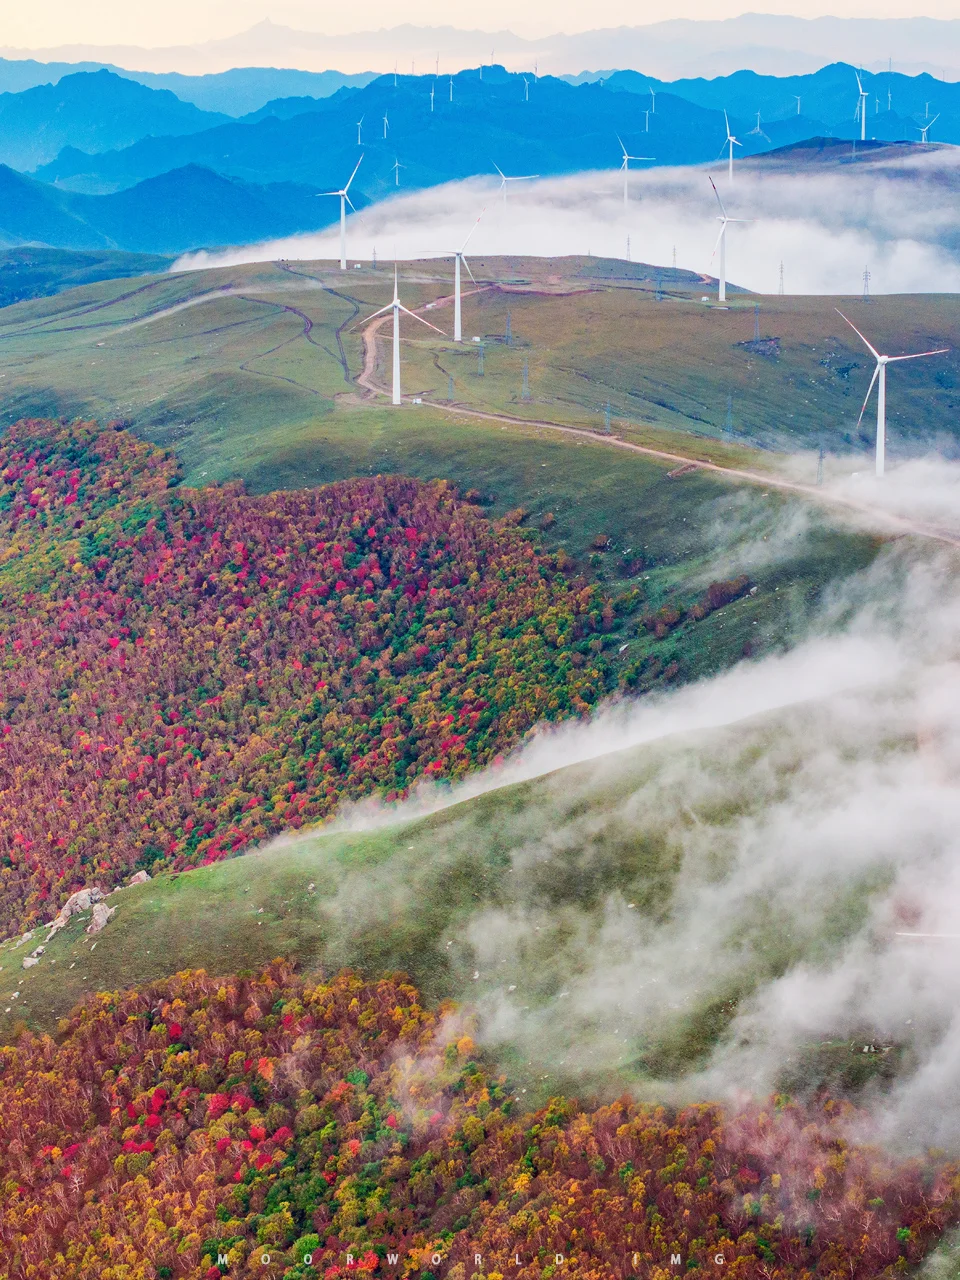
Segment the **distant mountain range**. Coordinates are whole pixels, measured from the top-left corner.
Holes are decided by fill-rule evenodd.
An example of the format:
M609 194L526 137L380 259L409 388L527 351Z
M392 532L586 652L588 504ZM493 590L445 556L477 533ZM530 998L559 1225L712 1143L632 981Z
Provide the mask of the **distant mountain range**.
M288 67L307 71L380 72L433 70L438 56L443 74L495 60L513 70L564 75L605 68L633 68L666 79L695 76L715 77L746 67L765 74L790 75L812 72L831 60L842 60L879 71L891 57L900 72L960 75L960 21L925 18L799 18L785 15L748 13L726 20L673 19L642 25L590 30L528 39L509 32L409 25L331 36L263 21L247 31L199 44L150 49L127 46L74 45L40 51L0 47L0 55L20 59L32 56L48 61L110 64L150 72L211 73L239 67ZM228 110L223 104L190 99L205 107ZM283 93L314 92L300 87Z
M810 76L783 79L742 72L718 80L658 81L628 70L576 84L558 78L522 76L492 65L437 80L432 76L381 76L360 89L342 88L328 98L280 99L245 117L188 134L145 137L131 145L92 155L71 145L33 174L44 182L93 195L117 192L169 171L195 165L254 184L289 182L334 191L347 179L361 153L364 158L355 193L367 200L380 199L398 186L418 188L500 169L548 175L615 167L621 162L620 138L631 155L651 157L660 166L713 161L724 148L726 108L743 157L813 136L859 136L857 75L852 67L837 63ZM867 100L867 137L920 141L922 122L937 115L930 138L960 142L960 86L890 73L861 73ZM69 79L94 83L100 96L112 84L125 95L130 88L119 77L103 72Z
M625 70L575 83L557 77L516 75L494 65L447 77L386 75L358 88L342 86L328 97L296 96L271 101L240 119L227 119L105 70L72 74L56 84L0 96L0 156L69 139L54 158L36 167L31 176L0 168L0 245L40 244L75 249L113 249L166 254L319 230L336 218L337 202L327 194L340 188L363 157L351 195L358 208L402 190L420 189L483 173L555 175L619 167L622 141L637 164L678 165L723 161L727 110L740 159L815 137L859 137L857 72L839 63L808 77L775 78L742 71L723 79L664 82ZM867 138L918 141L924 121L935 117L930 140L960 140L960 86L896 73L861 73L866 98ZM127 137L141 129L149 133L124 146Z
M66 75L55 84L40 85L18 93L0 93L0 162L27 171L55 158L66 145L92 153L125 147L149 135L180 135L207 130L229 119L224 115L198 109L195 105L182 101L169 89L151 89L105 70Z
M326 97L345 87L361 87L375 78L378 73L370 72L348 75L334 70L318 72L262 67L237 67L216 74L188 75L177 72L140 72L98 62L39 62L33 59L15 60L0 57L0 92L19 93L35 86L57 84L65 77L79 73L106 70L150 88L170 90L183 102L192 104L206 111L237 117L255 111L273 99L307 95L316 98Z
M248 242L317 228L329 221L330 202L319 201L314 190L289 184L249 184L191 165L152 178L116 194L98 196L62 191L0 165L0 247L35 243L70 249L117 249L156 254L175 254L193 246L212 246Z

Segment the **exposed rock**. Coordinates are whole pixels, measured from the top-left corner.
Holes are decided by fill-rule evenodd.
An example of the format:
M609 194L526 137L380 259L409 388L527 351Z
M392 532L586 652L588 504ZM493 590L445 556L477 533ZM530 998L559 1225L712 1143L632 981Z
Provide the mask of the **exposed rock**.
M140 870L133 876L132 876L128 882L129 885L134 885L147 882L151 880L151 876L144 870Z
M102 902L98 902L93 909L92 922L88 925L86 930L87 934L94 934L98 933L105 927L109 920L116 911L115 907L111 908Z
M50 923L50 931L46 937L47 942L68 923L72 916L88 909L95 903L99 903L105 896L102 890L97 886L80 890L70 896L55 919Z
M39 961L36 957L28 956L23 959L22 966L25 969L38 965Z

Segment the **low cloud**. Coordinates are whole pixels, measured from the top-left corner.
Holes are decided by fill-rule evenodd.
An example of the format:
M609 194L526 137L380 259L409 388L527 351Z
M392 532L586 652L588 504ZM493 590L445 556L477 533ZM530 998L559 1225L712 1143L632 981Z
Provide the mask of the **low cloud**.
M762 293L776 293L782 261L787 293L860 294L864 269L869 269L874 293L947 292L960 290L960 209L956 197L960 149L938 148L903 159L786 173L771 168L739 166L731 188L722 162L710 168L731 216L752 220L729 228L727 267L730 281ZM348 249L351 261L396 258L406 260L449 255L462 244L482 208L487 211L469 246L474 257L587 255L624 259L629 249L632 260L668 266L672 264L705 275L716 275L717 205L704 168L656 168L631 172L629 208L624 207L621 173L584 173L562 178L512 183L505 204L494 179L475 178L385 200L348 221ZM332 259L339 256L339 230L324 231L215 253L186 254L173 268L177 270L278 259Z

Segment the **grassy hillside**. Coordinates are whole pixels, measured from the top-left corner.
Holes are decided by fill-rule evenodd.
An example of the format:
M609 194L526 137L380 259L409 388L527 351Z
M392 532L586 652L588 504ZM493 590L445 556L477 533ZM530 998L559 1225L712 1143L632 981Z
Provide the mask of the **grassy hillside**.
M20 248L0 250L0 308L30 299L46 297L93 282L167 270L171 263L169 259L147 255L134 255L118 251L84 252L25 246Z
M738 465L777 467L778 457L720 437L720 430L617 388L616 379L639 382L650 360L625 353L588 375L564 362L578 361L590 308L623 309L622 340L658 342L661 380L686 385L701 379L710 393L710 367L671 358L657 325L677 316L717 337L720 324L749 330L752 313L711 313L688 301L698 284L686 273L666 274L672 300L655 302L655 281L640 267L586 259L547 264L516 260L474 264L478 274L528 289L522 293L490 292L465 303L465 333L502 333L510 306L519 347L488 346L484 379L475 376L476 354L410 332L403 344L405 386L446 396L447 380L437 366L453 369L458 401L595 429L597 439L568 437L539 428L484 421L424 403L393 410L381 401L360 399L354 378L363 366L359 322L391 296L388 271L351 271L346 278L325 264L258 265L103 284L0 311L0 381L3 419L52 413L124 420L143 436L176 450L187 484L200 485L241 477L254 492L314 485L357 475L397 472L477 490L492 517L523 507L547 547L560 547L615 592L639 582L656 608L687 584L750 571L760 588L749 627L720 633L701 651L698 641L690 674L718 668L744 649L792 635L824 584L865 563L876 551L873 541L842 532L799 502L699 472L669 478L670 465L604 446L602 404L611 399L614 430L625 438ZM401 290L412 305L449 294L448 263L409 268ZM520 401L520 370L528 356L533 401ZM620 405L642 405L643 415L625 421ZM540 345L527 345L535 323ZM449 328L448 310L433 315ZM819 318L811 302L809 324Z
M404 333L405 391L445 404L452 375L454 401L604 430L608 401L614 430L647 443L672 438L678 448L731 446L749 446L865 451L871 440L870 415L858 433L856 422L872 369L869 356L835 311L836 298L734 296L727 311L700 303L711 286L686 273L594 259L496 259L472 264L485 291L465 300L464 345L458 349L408 321ZM363 361L357 322L390 299L389 271L351 270L346 276L322 263L244 265L72 292L56 303L27 304L0 312L0 371L4 376L4 417L54 412L123 417L154 439L177 444L191 478L251 474L260 456L317 442L320 461L345 436L366 436L371 420L348 401ZM892 456L950 439L960 368L960 303L948 296L917 296L841 302L853 320L889 353L950 345L949 355L898 367L889 387L888 420ZM410 307L450 294L451 264L434 262L409 265L400 284ZM475 336L485 340L485 372L480 378ZM453 319L448 306L433 317L449 333ZM530 401L522 400L523 361L528 362ZM760 343L754 342L754 303L760 304ZM504 341L509 310L514 342Z
M875 897L888 887L890 875L861 868L848 878L838 870L809 885L802 918L787 904L793 870L775 891L758 862L757 887L732 900L724 882L738 874L734 843L782 802L812 743L833 736L827 706L810 705L717 730L636 747L511 786L501 786L425 817L405 816L367 830L303 833L237 859L121 890L109 899L118 912L96 940L84 935L88 912L52 940L39 965L23 973L19 962L44 935L0 946L0 1034L9 1037L20 1023L51 1030L83 994L156 979L187 966L232 973L283 955L328 973L347 965L369 975L399 969L409 973L429 999L453 998L483 1012L486 1042L532 1094L546 1096L562 1087L612 1094L625 1085L658 1091L706 1061L745 999L794 964L817 963L863 928ZM781 1080L793 1086L820 1079L848 1089L893 1068L896 1058L863 1058L861 1040L816 1044L802 1062L783 1062ZM680 960L678 927L705 890L724 906L713 926L702 926L703 959ZM632 947L663 990L638 1005L634 965L619 974ZM888 757L902 746L886 740L863 756Z

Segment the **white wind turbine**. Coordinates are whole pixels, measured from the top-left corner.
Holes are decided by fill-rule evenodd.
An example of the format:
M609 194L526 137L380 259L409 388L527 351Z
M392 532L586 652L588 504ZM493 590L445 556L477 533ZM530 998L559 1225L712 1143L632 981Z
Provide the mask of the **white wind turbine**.
M402 168L406 168L407 166L401 164L397 158L395 158L395 164L391 167L395 173L395 185L399 188L399 172Z
M540 175L528 175L508 176L495 164L494 166L501 179L499 191L501 192L504 205L506 204L508 183L517 182L537 179Z
M648 90L651 96L651 114L655 114L655 104L656 92L652 85L648 86Z
M854 331L875 358L876 366L858 420L858 427L863 418L874 384L878 382L876 451L876 475L881 478L884 474L885 452L886 406L886 369L888 364L946 353L949 349L945 348L900 356L890 356L879 353L861 332L843 313L836 309L838 313Z
M710 182L716 196L721 212L718 218L721 223L721 229L714 250L714 256L719 248L720 254L719 284L718 295L718 302L722 303L726 301L726 262L725 258L726 232L728 224L732 222L745 222L750 220L732 218L727 215L718 191L711 176Z
M389 125L387 113L385 111L383 118L382 125L383 123L383 135L384 141L387 137Z
M361 132L364 116L362 115L360 119L357 123L358 136L357 141L357 145L360 146L361 144Z
M725 125L727 134L725 146L729 148L728 161L728 181L731 185L733 181L733 172L734 146L742 146L738 139L730 133L728 113L724 110Z
M400 364L400 313L403 312L443 336L443 332L401 304L398 295L398 280L397 269L395 264L395 281L394 296L392 302L369 317L367 323L378 316L390 311L393 313L393 349L392 372L392 405L401 405Z
M619 145L621 148L623 159L620 167L623 174L623 195L624 207L627 208L629 199L629 160L642 161L651 161L655 159L654 157L643 157L633 156L628 154L621 138L616 134Z
M797 105L797 110L796 114L799 116L801 113L801 97L798 95L793 95L796 101Z
M859 72L855 72L858 85L859 94L856 118L859 118L861 129L861 141L866 141L866 127L867 105L868 94L864 89Z
M455 260L455 279L454 316L454 342L462 342L461 301L461 266L465 267L472 281L476 286L476 282L465 256L465 249L483 216L485 209L483 209L474 224L460 249L453 252Z
M325 196L338 196L340 200L340 270L346 270L346 205L348 202L355 213L356 209L349 197L348 193L364 155L361 155L345 187L339 190L320 193Z
M928 133L929 130L939 117L939 112L938 115L928 120L926 124L915 126L921 133L921 144L929 144Z

